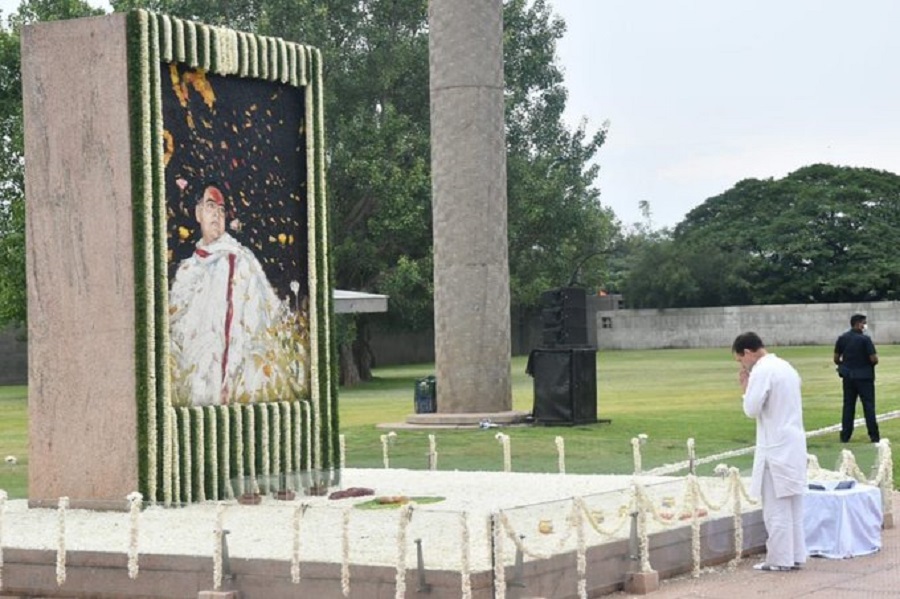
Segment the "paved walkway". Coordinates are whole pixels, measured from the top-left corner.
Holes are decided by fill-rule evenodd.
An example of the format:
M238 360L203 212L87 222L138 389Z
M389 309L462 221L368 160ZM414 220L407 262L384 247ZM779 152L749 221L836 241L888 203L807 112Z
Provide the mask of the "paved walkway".
M872 555L843 560L811 558L802 570L794 572L764 572L752 570L752 565L762 560L762 555L746 557L735 571L729 571L724 567L704 570L698 580L689 576L661 581L659 591L643 596L648 599L704 598L709 599L750 599L754 598L777 599L799 598L822 599L876 599L900 596L900 493L895 492L893 497L895 526L882 532L882 551ZM621 592L607 596L615 599L636 596Z

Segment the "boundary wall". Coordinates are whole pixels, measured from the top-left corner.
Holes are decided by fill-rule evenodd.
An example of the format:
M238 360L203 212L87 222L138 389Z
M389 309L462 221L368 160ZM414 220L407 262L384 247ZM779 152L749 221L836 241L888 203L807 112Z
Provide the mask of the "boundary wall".
M594 312L597 335L597 348L605 350L624 350L682 348L730 347L735 337L742 332L751 331L757 332L768 346L815 345L832 345L840 334L848 329L850 316L857 312L867 316L869 334L877 345L900 343L900 301L876 302L743 306L704 308L619 310L598 310Z

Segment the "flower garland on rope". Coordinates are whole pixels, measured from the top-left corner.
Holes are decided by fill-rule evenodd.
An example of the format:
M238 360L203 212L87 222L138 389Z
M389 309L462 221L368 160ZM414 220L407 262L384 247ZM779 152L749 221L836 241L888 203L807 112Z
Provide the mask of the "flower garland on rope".
M138 492L132 492L125 498L129 501L130 507L130 516L129 543L127 564L128 576L132 579L136 579L139 571L138 556L139 528L139 521L141 510L143 496Z
M555 442L556 446L558 455L558 470L560 474L566 474L565 455L565 442L563 436L555 436Z
M734 538L735 557L729 563L729 569L735 569L739 563L742 557L743 547L743 530L741 498L741 485L739 469L735 467L729 469L730 486L729 488L732 495L732 510L733 516Z
M493 548L494 576L494 595L495 599L505 599L506 589L503 540L501 516L502 512L491 514L491 525L490 529Z
M461 582L461 595L462 599L471 599L472 595L471 582L470 549L470 535L468 523L468 513L464 511L459 514L460 517L459 521L461 530L461 540L460 544L461 554L460 568Z
M601 527L599 522L590 510L586 502L581 498L575 498L576 505L583 513L583 517L587 522L599 535L609 537L614 537L620 532L624 525L628 521L629 515L625 512L621 512L616 525L611 529L605 529Z
M640 449L641 441L638 437L633 437L631 441L633 457L633 471L635 475L641 474L642 470L642 458Z
M300 571L301 555L301 523L304 515L309 506L308 504L301 504L295 507L293 515L293 542L292 549L291 578L293 583L298 584L301 579Z
M883 514L888 515L892 514L893 474L893 470L892 453L889 440L885 438L878 441L878 459L879 463L876 477L876 481L880 482L882 492Z
M342 471L346 468L346 440L345 436L342 432L339 436L339 466Z
M57 551L56 562L56 578L58 586L62 586L66 579L66 511L69 505L69 498L64 496L59 498L58 503L57 525L58 525Z
M172 489L172 500L176 502L181 502L181 459L177 409L173 408L169 408L168 412L171 423L169 427L172 446L171 454L172 456L171 465Z
M398 515L397 552L397 556L395 576L395 599L401 599L405 596L406 588L407 543L407 535L409 523L412 517L413 507L413 503L406 503L401 509Z
M283 417L282 422L282 437L285 443L284 454L285 458L284 469L285 474L294 472L293 459L293 454L291 428L292 413L290 403L286 402L282 402Z
M350 508L345 508L342 513L342 533L341 537L342 543L341 585L342 593L345 597L349 596L350 590L350 544L349 533L350 517L351 513Z
M303 404L306 412L306 417L304 421L305 450L307 458L307 465L306 463L307 470L313 470L312 442L311 429L312 408L309 402L305 401Z
M302 453L303 443L303 431L302 426L303 422L302 409L302 403L294 401L291 406L293 417L293 431L294 441L295 463L296 470L299 471L303 469L303 457Z
M8 496L4 490L0 490L0 589L3 589L3 580L2 576L3 572L3 519L6 507L6 503Z
M511 472L511 458L510 439L508 435L499 432L494 436L498 440L502 447L503 455L503 464L504 472Z
M701 565L700 522L699 513L699 484L695 475L689 474L687 479L690 492L690 502L689 502L691 522L692 578L699 578Z
M576 530L577 551L576 552L576 568L578 579L577 588L579 599L587 599L588 595L587 592L586 569L587 564L586 555L586 545L584 521L582 510L577 508L573 510L573 524ZM576 498L574 506L577 506L580 498Z
M636 480L632 484L632 489L633 503L632 514L637 514L638 546L640 565L639 567L641 572L651 572L649 560L649 542L646 515L648 510L644 509L648 502L655 513L655 507L645 497L643 488Z
M221 588L223 572L223 554L222 549L224 533L223 518L225 507L223 503L219 502L216 506L216 514L214 534L213 563L213 588L216 592Z

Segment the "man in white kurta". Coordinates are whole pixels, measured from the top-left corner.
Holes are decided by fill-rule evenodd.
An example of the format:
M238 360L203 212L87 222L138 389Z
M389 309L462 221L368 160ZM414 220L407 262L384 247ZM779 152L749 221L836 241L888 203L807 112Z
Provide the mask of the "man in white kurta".
M225 231L225 199L217 187L208 186L196 205L195 213L202 235L192 256L182 261L177 270L169 297L170 339L173 400L176 405L210 405L283 399L279 394L287 388L287 374L279 363L279 331L289 315L287 305L280 300L268 281L261 265L252 253Z
M766 561L756 566L758 570L781 571L796 569L806 562L807 554L803 524L803 500L807 487L807 452L805 432L802 415L801 380L796 370L786 361L767 351L761 339L756 333L748 332L736 337L732 348L735 358L742 366L739 377L743 391L743 410L747 416L756 420L756 443L750 493L762 499L764 521L768 536Z

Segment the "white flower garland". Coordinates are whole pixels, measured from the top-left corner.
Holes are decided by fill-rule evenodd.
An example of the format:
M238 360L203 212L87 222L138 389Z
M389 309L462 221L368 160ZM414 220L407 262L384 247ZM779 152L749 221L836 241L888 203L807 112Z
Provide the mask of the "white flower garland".
M696 456L695 449L695 442L694 438L688 438L686 443L688 456L689 468L690 473L694 474Z
M132 492L125 498L129 501L130 509L129 546L128 551L127 568L129 578L136 579L139 571L138 557L139 533L139 522L142 504L142 495L138 492Z
M298 584L301 579L300 569L301 559L301 525L303 516L308 508L308 504L301 504L295 507L293 515L293 541L292 552L291 575L293 584Z
M249 489L244 493L257 493L256 461L256 445L255 408L253 404L247 405L247 457L248 463Z
M160 49L160 57L163 62L172 62L172 51L171 18L167 15L161 15L162 31L163 43Z
M66 511L69 505L69 498L64 496L59 498L57 519L58 529L56 567L56 578L58 586L62 586L66 579Z
M494 571L494 595L495 599L505 599L506 588L503 539L501 518L499 513L494 513L491 517L491 532L493 545Z
M197 29L197 24L191 21L187 21L187 49L188 50L187 63L191 68L195 68L199 66L198 38Z
M209 444L210 474L212 494L211 500L220 500L219 494L218 473L219 475L218 456L219 449L218 438L218 430L216 406L207 406L206 410L208 413L210 421L209 432ZM206 420L201 411L201 418L205 424Z
M576 554L576 568L578 579L577 588L579 599L587 599L588 595L587 592L586 569L587 564L586 555L586 544L584 522L583 514L581 509L577 509L578 502L576 497L575 505L573 511L573 525L576 530L577 549Z
M461 554L460 564L461 586L461 595L462 599L471 599L472 595L471 582L470 549L470 535L468 523L468 513L464 511L459 514L460 518L461 538L460 546Z
M389 447L393 442L397 436L394 430L380 436L382 448L383 465L385 469L390 469L390 464Z
M214 534L213 563L213 588L216 592L221 588L223 573L223 555L222 548L224 533L223 518L225 507L223 503L219 502L216 506L216 514Z
M0 489L0 589L3 589L3 520L6 507L6 501L8 497L7 493L4 490Z
M649 560L649 542L646 516L647 512L644 508L648 501L644 494L642 486L636 481L632 483L633 504L632 513L637 513L637 523L639 548L640 572L647 572L651 571Z
M175 19L174 22L175 27L174 31L175 39L174 48L175 56L175 60L183 63L186 59L185 32L185 22L181 19Z
M314 207L308 211L308 235L312 242L308 246L308 266L310 315L309 322L309 339L318 341L320 328L319 317L320 311L318 269L319 263L318 246L319 232L317 224L317 189L315 143L307 143L307 183L308 205ZM320 437L320 421L321 382L319 369L321 361L319 342L312 342L310 355L311 397L311 409L314 422L312 426L315 433L317 444ZM314 124L314 100L312 86L305 86L305 117L307 123ZM321 457L317 451L315 456L310 456L312 468L319 469ZM261 54L264 61L268 60L268 48L265 38L260 38L263 43ZM267 65L263 63L263 77L267 77Z
M346 468L346 439L343 433L339 435L339 466L342 471Z
M312 418L312 408L309 402L305 401L303 404L306 412L306 417L304 420L304 437L306 457L306 469L310 471L313 469L312 442L312 437L311 430L312 426L311 422Z
M499 432L494 436L498 440L502 447L503 455L503 464L504 472L511 472L511 452L509 435Z
M275 402L271 404L272 435L272 445L274 449L272 459L272 475L279 478L282 471L280 456L281 438L281 425L282 427L280 412L280 408L279 403Z
M555 436L555 442L556 446L558 455L558 470L560 474L566 474L565 453L565 442L563 436Z
M182 407L182 424L184 467L185 489L185 500L188 504L192 502L193 483L192 466L192 451L190 431L190 408Z
M302 411L302 402L292 402L291 406L293 417L293 431L295 458L296 470L299 471L303 469L302 454L303 441L302 426L303 422Z
M271 473L270 434L269 404L265 403L258 404L261 414L260 430L261 434L262 468L261 477L266 489L269 490L269 482Z
M428 462L430 470L437 470L438 458L438 454L436 448L436 437L433 433L428 435L429 447L429 457Z
M401 507L398 516L397 549L397 556L395 572L395 599L401 599L405 596L406 588L407 543L407 535L409 523L412 516L413 504L407 503Z
M181 502L181 461L182 461L178 423L177 410L169 407L168 411L170 422L169 428L171 440L171 471L170 475L172 480L172 500L176 502Z
M639 438L635 437L631 439L633 458L633 470L634 474L641 474L642 468L640 447L640 443Z
M197 501L201 502L206 501L206 474L205 463L206 447L205 420L202 407L194 409L194 415L197 421L197 443L195 448L197 461L196 467L197 469Z
M244 495L247 491L244 485L244 475L245 471L244 466L243 406L235 403L232 407L234 415L235 433L235 439L236 443L235 450L237 470L236 474L238 490L239 495Z
M342 513L342 553L341 576L341 585L342 593L345 597L349 596L350 590L350 548L349 529L351 512L349 508L345 508Z
M284 467L284 472L287 474L294 472L293 457L293 449L292 445L293 437L291 434L291 425L293 413L290 402L281 402L283 414L282 421L282 438L285 444L284 451L285 460Z
M230 462L231 462L230 440L231 436L230 431L230 416L228 405L221 405L219 408L222 427L222 434L223 438L221 442L222 462L221 467L223 482L225 493L225 498L229 499L233 499L234 495L231 480Z
M690 510L692 537L691 535L692 561L692 578L699 578L700 574L701 557L700 550L700 520L698 512L699 511L698 482L694 474L688 475L688 483L690 490L690 500L688 506Z
M734 540L735 556L729 563L729 568L736 568L742 557L743 547L743 532L740 473L738 468L733 467L729 470L730 484L730 489L733 503L732 507L734 534Z

